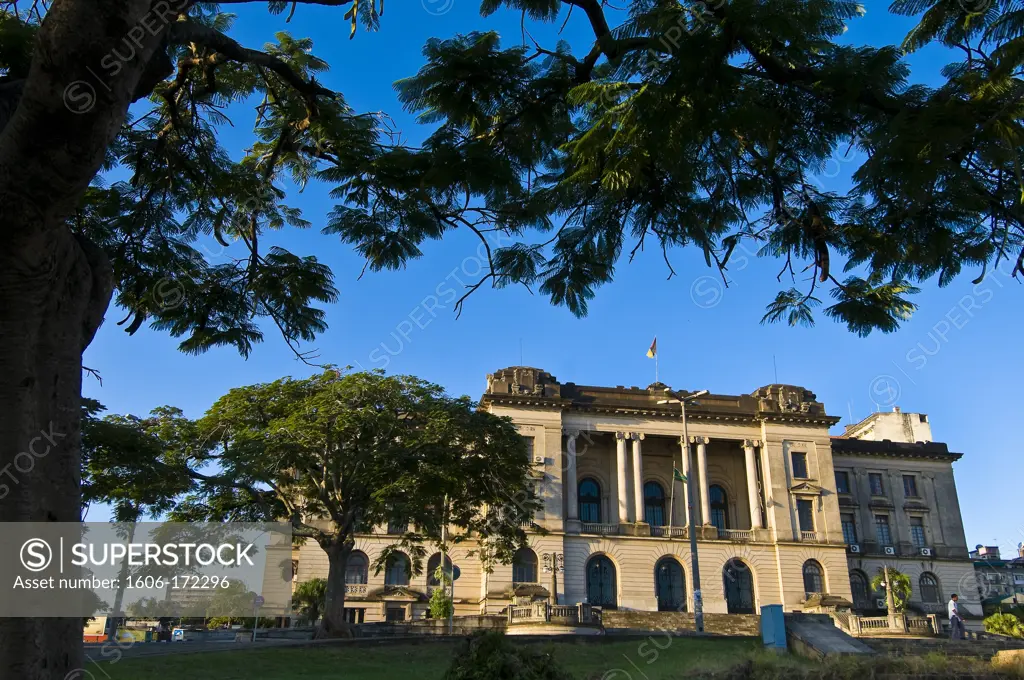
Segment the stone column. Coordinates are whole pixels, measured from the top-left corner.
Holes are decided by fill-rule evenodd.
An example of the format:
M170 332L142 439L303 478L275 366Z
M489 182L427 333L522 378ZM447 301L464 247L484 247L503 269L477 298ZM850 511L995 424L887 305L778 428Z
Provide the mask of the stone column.
M626 443L626 433L622 432L615 432L616 444L617 505L619 523L628 523L627 480Z
M747 481L748 501L750 508L751 529L761 529L762 525L760 509L760 502L757 484L757 480L755 454L755 448L761 443L757 440L744 440L743 445L745 460Z
M682 502L684 510L684 518L685 526L689 526L689 489L688 485L693 483L690 471L690 449L688 443L680 437L680 444L682 452L682 464L680 471L687 480L687 482L678 484L682 489L682 494L676 494L676 503ZM673 473L673 485L677 484Z
M701 505L701 516L702 524L706 525L710 524L710 510L709 483L707 471L706 445L711 441L706 437L694 437L690 439L697 445L698 470L700 481L699 485Z
M579 434L579 430L566 430L567 439L565 456L566 460L566 472L562 482L567 502L567 520L578 520L578 491L576 451L576 439Z
M633 480L635 523L641 523L645 521L644 512L643 483L643 476L641 452L641 442L644 437L643 433L634 433L629 434L632 442Z

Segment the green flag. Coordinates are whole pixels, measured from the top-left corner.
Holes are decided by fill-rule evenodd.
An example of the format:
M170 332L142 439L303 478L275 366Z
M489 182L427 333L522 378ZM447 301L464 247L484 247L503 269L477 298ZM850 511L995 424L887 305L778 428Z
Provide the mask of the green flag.
M686 482L688 481L685 475L684 475L677 469L673 467L674 478L679 481Z

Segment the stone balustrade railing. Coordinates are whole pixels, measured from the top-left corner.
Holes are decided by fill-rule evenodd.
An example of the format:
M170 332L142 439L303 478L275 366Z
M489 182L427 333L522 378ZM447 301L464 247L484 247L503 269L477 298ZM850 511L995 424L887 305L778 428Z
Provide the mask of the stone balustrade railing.
M512 625L534 623L553 623L567 625L576 625L597 626L601 625L601 609L586 603L582 603L574 605L552 605L546 602L541 602L528 605L512 605L507 608L508 624Z
M933 635L941 633L939 621L936 615L930 615L926 617L910 616L903 614L896 614L891 617L887 616L866 617L846 612L832 614L833 620L839 628L854 636L889 635Z

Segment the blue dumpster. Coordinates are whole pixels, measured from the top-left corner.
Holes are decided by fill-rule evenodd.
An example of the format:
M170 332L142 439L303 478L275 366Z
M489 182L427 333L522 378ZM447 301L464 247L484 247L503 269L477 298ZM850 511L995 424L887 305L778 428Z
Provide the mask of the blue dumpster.
M779 652L785 652L787 648L785 622L783 609L782 605L763 605L761 609L761 630L763 642L766 648Z

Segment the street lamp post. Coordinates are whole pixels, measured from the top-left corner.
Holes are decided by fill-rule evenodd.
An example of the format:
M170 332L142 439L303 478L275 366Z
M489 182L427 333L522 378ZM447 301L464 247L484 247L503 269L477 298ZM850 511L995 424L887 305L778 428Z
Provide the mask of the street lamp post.
M686 459L688 475L686 484L688 509L688 529L691 553L691 572L693 584L695 624L695 629L698 634L704 633L703 607L698 558L698 551L695 524L695 510L693 484L691 478L693 474L693 463L690 453L685 405L687 400L692 400L708 393L706 389L689 395L672 392L669 388L665 388L665 393L673 397L672 399L660 400L658 404L679 403L681 410L683 449Z

